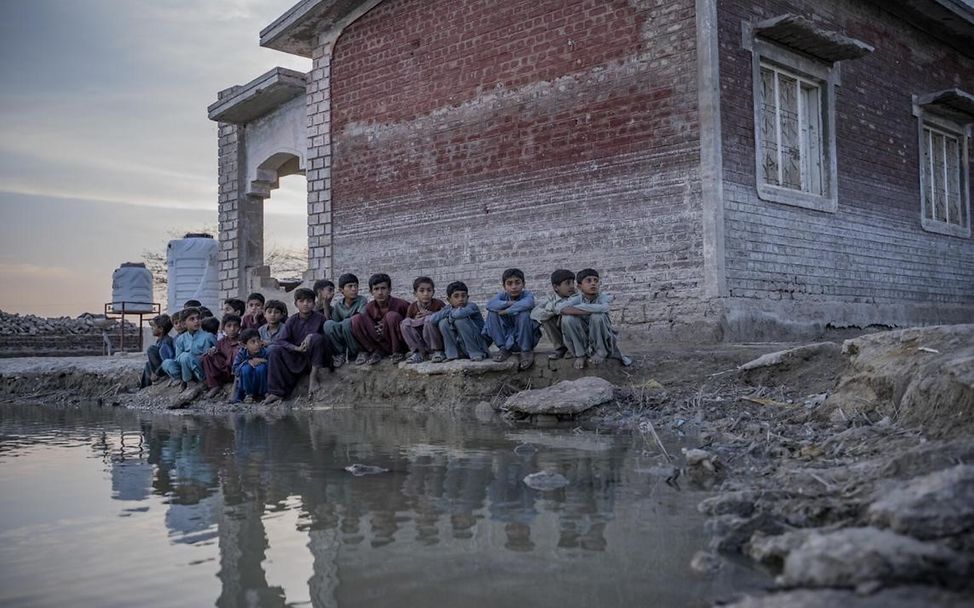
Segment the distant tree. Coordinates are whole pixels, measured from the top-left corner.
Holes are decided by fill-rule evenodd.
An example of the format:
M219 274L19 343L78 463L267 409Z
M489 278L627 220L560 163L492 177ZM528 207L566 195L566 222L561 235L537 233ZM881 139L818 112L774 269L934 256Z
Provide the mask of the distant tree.
M271 268L271 276L278 278L300 278L307 267L307 248L288 248L271 244L265 251L265 264ZM168 282L167 277L168 268L166 251L144 250L142 256L144 263L153 276L153 294L156 302L164 302L167 297ZM203 233L217 235L218 231L216 225L207 225L191 229L173 229L166 231L171 240L181 238L188 233Z

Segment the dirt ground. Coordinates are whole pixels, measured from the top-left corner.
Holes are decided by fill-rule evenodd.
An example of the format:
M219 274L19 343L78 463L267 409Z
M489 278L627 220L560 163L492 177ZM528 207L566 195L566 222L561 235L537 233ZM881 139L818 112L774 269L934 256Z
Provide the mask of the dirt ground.
M497 366L469 365L423 372L382 363L377 370L347 366L330 375L326 394L308 400L306 382L275 412L350 404L449 410L474 408L479 415L505 416L510 424L541 423L500 411L508 395L587 375L599 375L616 385L613 400L562 423L637 432L659 456L655 472L674 484L691 484L716 491L698 507L707 515L712 551L696 555L691 566L699 576L711 576L730 559L749 558L777 575L777 585L760 596L733 598L737 606L974 606L974 421L974 324L882 332L838 343L729 345L696 348L655 346L635 352L636 365L628 369L614 363L577 372L568 361L550 361L539 352L534 370L521 374ZM66 403L94 400L127 407L162 409L178 404L178 390L160 385L136 391L141 357L120 356L85 360L0 359L0 398ZM220 413L245 406L231 406L223 399L197 400L181 411ZM679 452L665 447L676 443L692 447Z

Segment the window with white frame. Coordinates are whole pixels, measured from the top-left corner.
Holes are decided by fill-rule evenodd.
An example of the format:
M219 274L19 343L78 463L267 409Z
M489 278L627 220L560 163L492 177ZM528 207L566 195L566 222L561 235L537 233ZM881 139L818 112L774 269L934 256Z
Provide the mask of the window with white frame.
M961 195L961 171L963 164L963 134L942 128L930 122L925 121L922 127L923 133L921 156L921 168L924 174L923 195L923 211L926 219L964 228L968 223Z
M872 52L874 47L866 43L824 28L821 24L799 15L784 14L755 23L742 21L742 45L752 53L752 71L754 106L755 166L757 196L763 200L827 212L836 212L838 200L835 115L835 90L840 80L840 62L860 58Z
M919 172L921 226L927 231L961 237L971 237L970 198L970 164L969 147L971 127L974 122L974 95L954 88L914 98L914 115L918 118Z
M823 104L823 87L821 82L803 76L797 73L765 62L760 64L761 88L760 124L761 158L764 184L793 190L822 197L826 180L824 174L822 114Z

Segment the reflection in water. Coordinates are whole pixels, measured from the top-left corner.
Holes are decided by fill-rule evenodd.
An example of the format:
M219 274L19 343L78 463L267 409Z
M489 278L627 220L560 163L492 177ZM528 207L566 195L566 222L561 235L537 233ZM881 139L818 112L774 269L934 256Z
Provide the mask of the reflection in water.
M0 466L40 446L69 450L85 444L110 473L110 498L124 503L123 516L137 517L161 501L170 545L218 546L217 564L203 558L191 566L215 568L214 588L208 593L219 607L250 606L426 605L430 604L507 605L520 600L535 605L616 605L642 601L670 605L705 604L725 588L728 580L701 580L687 586L673 583L690 575L686 563L705 544L694 507L703 494L674 490L657 478L635 472L654 459L628 437L517 432L461 418L381 410L330 411L274 419L245 415L211 419L104 410L64 410L22 406L0 406ZM537 470L559 472L571 481L567 487L544 494L530 489L520 480ZM354 462L389 468L381 475L354 477L343 470ZM30 596L23 591L0 600ZM172 599L179 599L179 586L171 589ZM133 574L151 578L152 571Z

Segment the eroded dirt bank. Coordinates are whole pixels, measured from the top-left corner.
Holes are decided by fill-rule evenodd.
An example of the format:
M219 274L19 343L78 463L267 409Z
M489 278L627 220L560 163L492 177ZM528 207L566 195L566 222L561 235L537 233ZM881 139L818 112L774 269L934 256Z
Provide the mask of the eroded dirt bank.
M634 369L610 365L578 373L565 361L549 361L539 353L534 371L520 374L496 364L398 369L386 362L375 369L345 367L329 377L329 392L309 401L304 384L275 414L295 408L388 406L446 410L475 408L479 416L497 417L511 424L563 424L627 430L641 434L659 462L648 474L664 476L672 484L697 484L717 492L698 507L707 515L712 551L698 554L691 565L698 577L710 576L738 554L777 574L777 585L762 596L725 598L738 606L970 606L974 598L974 398L974 324L881 332L837 344L726 346L703 349L660 349L639 353ZM177 390L161 386L135 392L142 361L138 356L66 360L13 359L0 362L0 398L62 403L99 400L104 404L151 409L181 405ZM575 415L526 415L504 410L509 395L590 375L597 375L614 384L609 401ZM181 412L220 413L232 408L224 400L196 400ZM673 438L690 449L675 451Z

